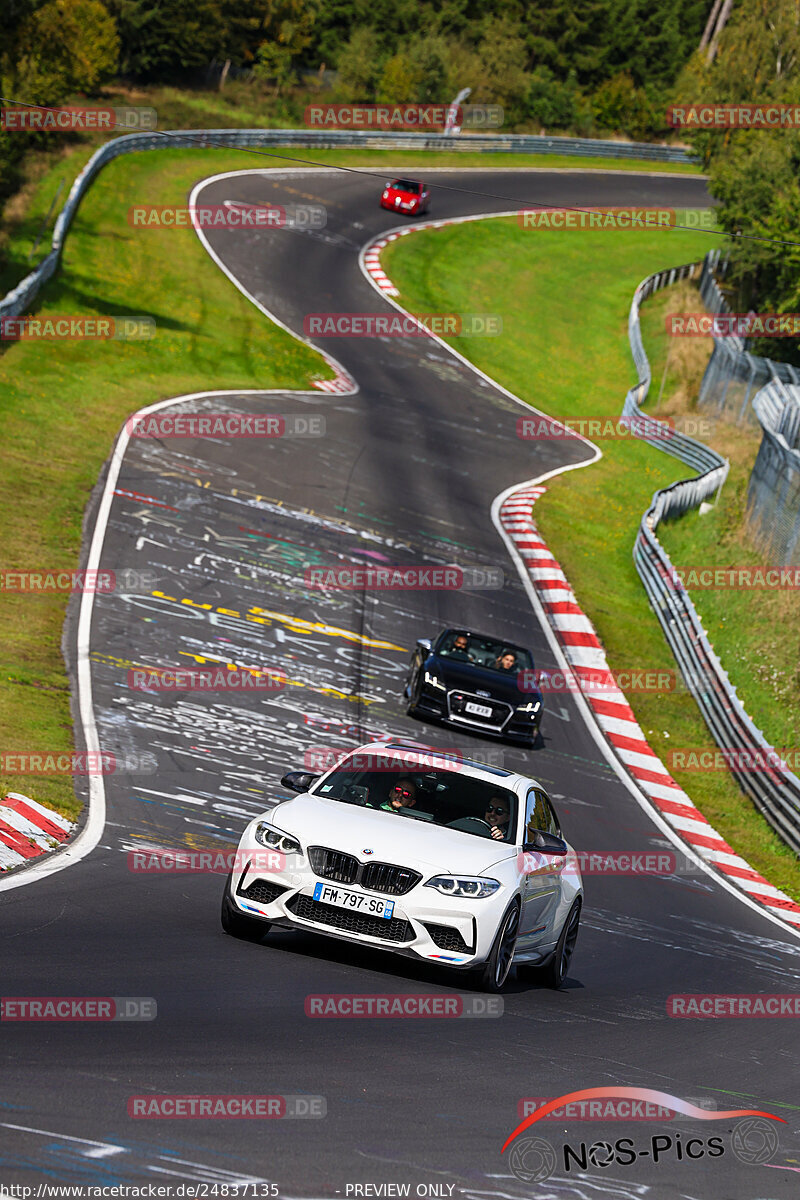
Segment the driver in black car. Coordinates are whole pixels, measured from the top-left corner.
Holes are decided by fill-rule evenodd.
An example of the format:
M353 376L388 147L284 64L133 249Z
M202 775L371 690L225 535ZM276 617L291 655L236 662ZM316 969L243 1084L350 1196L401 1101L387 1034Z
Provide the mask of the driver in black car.
M508 803L503 797L493 796L489 800L486 809L484 819L491 828L491 837L497 840L507 840L510 818L510 811Z
M468 646L468 635L464 633L459 633L455 638L453 643L449 650L441 652L446 656L463 661L474 662L474 657L469 653Z

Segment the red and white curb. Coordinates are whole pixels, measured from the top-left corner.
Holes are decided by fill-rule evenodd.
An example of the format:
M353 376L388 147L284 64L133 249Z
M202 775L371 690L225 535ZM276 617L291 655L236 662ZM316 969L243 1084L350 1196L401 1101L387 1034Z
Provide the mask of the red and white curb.
M800 928L800 906L761 876L718 834L668 772L646 740L622 691L596 687L593 693L590 677L581 686L581 693L603 739L644 798L651 803L673 835L690 848L707 867L723 876L728 887L741 891L772 914ZM581 609L563 571L547 547L532 519L532 506L547 488L528 482L504 496L498 514L501 527L514 546L563 655L579 680L582 672L610 674L604 650L588 617ZM503 214L485 214L426 223L396 230L365 246L361 253L364 270L387 298L400 294L380 267L379 254L388 243L410 233ZM438 336L429 332L429 336L490 382L494 382ZM406 312L394 298L389 301L398 311ZM520 404L525 403L505 389L499 388Z
M524 485L505 499L500 509L500 522L516 547L549 622L600 729L635 782L680 838L693 848L704 861L753 898L800 927L800 906L751 868L714 829L672 777L647 742L622 691L606 685L611 676L603 647L588 617L582 611L559 564L548 549L532 519L532 506L547 489L543 487Z
M0 872L5 871L48 853L67 840L76 827L73 823L46 807L18 793L9 793L0 803Z
M380 253L385 246L398 235L395 234L373 242L365 252L363 258L365 269L378 288L387 295L393 297L399 295L399 292L384 273L380 263Z
M335 378L332 380L312 380L312 386L321 391L331 394L350 394L356 391L356 385L354 380L345 372L337 364Z

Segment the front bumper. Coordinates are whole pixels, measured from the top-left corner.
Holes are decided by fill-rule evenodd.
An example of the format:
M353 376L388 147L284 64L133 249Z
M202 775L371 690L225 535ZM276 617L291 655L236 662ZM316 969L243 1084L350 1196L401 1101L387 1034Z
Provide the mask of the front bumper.
M465 732L476 732L502 740L516 741L529 746L536 742L542 717L542 707L533 718L519 714L512 710L501 725L484 720L479 717L461 715L451 712L448 696L427 684L423 684L416 705L417 714ZM474 696L475 701L480 702L480 697Z
M410 215L420 210L420 206L417 202L411 204L404 202L397 204L394 199L382 199L380 203L382 208L392 211Z
M232 873L230 902L244 914L282 928L302 929L460 969L467 969L480 965L488 957L497 928L510 899L508 888L502 887L493 895L477 901L446 897L424 885L424 879L403 896L366 891L356 884L346 885L346 890L394 901L393 917L387 920L313 900L314 885L327 881L314 874L305 854L287 857L284 870L267 870L246 864ZM246 831L240 844L237 862L245 860L247 852L264 851Z

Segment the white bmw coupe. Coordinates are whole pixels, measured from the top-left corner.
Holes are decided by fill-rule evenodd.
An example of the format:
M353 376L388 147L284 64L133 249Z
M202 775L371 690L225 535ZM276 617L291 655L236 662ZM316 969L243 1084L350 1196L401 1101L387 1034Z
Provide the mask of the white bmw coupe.
M536 978L558 989L564 982L577 937L583 893L577 857L562 837L556 812L543 789L534 779L469 760L448 758L398 743L370 743L354 751L322 776L294 770L283 777L281 785L299 793L252 820L243 833L222 901L222 926L228 934L257 941L271 926L312 931L459 969L479 971L484 990L501 991L514 966L533 969Z

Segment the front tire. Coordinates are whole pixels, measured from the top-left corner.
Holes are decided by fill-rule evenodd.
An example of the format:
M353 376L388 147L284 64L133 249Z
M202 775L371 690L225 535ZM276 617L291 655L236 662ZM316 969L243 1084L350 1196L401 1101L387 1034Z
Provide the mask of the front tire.
M258 919L249 917L241 913L234 904L231 895L232 873L227 878L222 900L221 913L221 924L225 933L237 938L250 941L257 941L270 929L270 923Z
M406 715L413 718L417 712L417 707L420 699L422 682L421 672L417 671L409 682L409 696L406 708Z
M577 898L571 907L558 941L554 955L550 963L542 970L542 981L545 985L554 989L560 989L566 980L571 959L577 939L582 905L581 899Z
M481 971L480 982L482 990L492 993L498 993L502 991L510 974L519 926L519 905L515 903L508 909L501 922L489 956Z

